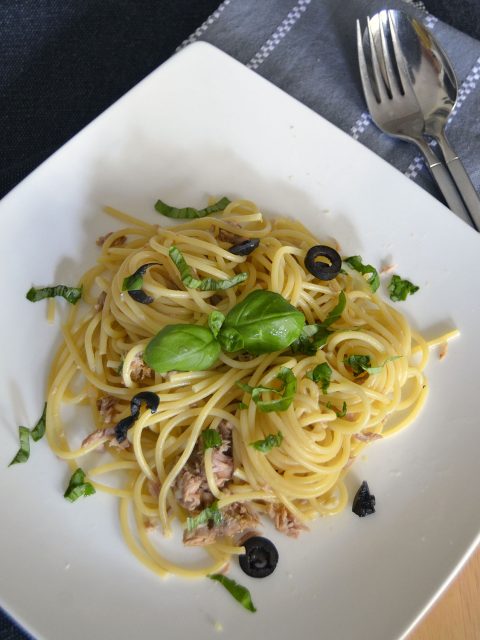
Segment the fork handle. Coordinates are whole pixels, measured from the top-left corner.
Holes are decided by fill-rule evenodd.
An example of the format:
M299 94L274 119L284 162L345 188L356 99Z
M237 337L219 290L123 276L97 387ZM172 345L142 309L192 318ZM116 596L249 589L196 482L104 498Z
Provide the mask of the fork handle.
M417 145L424 155L431 173L435 180L446 201L449 208L464 221L470 224L471 219L455 185L448 171L434 152L423 138L416 140Z
M465 203L476 229L480 231L480 199L460 159L450 145L445 135L443 134L436 138L446 162L449 171Z

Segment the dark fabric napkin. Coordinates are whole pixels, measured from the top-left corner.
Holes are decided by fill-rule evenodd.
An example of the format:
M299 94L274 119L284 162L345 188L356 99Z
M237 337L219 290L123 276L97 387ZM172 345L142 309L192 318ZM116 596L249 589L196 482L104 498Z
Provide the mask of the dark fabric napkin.
M463 161L478 191L480 187L480 42L443 23L427 12L421 2L407 2L403 0L280 0L224 0L205 22L181 44L180 48L198 40L204 40L220 48L304 103L381 156L411 179L439 198L439 193L415 147L382 134L370 120L362 94L356 55L355 20L385 8L399 8L414 13L433 32L451 59L459 81L459 92L457 104L448 127L451 142ZM0 612L0 640L19 640L29 637ZM9 65L16 63L14 54Z

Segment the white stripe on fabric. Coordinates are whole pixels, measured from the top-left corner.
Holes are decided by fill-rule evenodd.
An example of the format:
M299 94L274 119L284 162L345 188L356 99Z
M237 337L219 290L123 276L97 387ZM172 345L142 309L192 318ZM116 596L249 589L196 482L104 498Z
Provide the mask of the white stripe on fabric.
M424 23L425 27L431 30L433 30L438 21L438 18L428 13L424 21Z
M372 120L368 112L362 112L350 130L350 134L356 141L360 137L372 122ZM428 28L433 29L439 20L434 16L425 11L424 25ZM411 4L416 7L425 10L422 2L417 3L413 1L404 0L407 4Z
M255 71L268 57L273 51L279 43L288 33L306 10L311 1L312 0L299 0L298 4L294 6L287 16L278 27L271 36L255 55L251 59L246 66Z
M462 83L458 91L457 100L454 108L447 122L450 123L452 119L461 107L470 93L475 89L480 78L480 56L476 61L470 72ZM405 174L408 178L415 179L419 173L424 167L424 160L422 155L416 155L405 172Z
M420 0L405 0L403 1L407 4L409 4L425 12L426 12L426 8L424 2Z
M451 118L456 114L463 104L468 96L475 88L480 77L480 56L476 61L470 72L462 84L458 92L457 99L455 106L452 112L448 121L450 122Z
M215 11L207 18L203 24L199 27L186 39L177 47L176 52L180 51L182 49L188 45L193 43L201 37L209 27L212 24L219 18L226 7L230 4L232 0L224 0Z
M350 131L350 135L357 141L359 137L371 123L372 121L370 114L367 112L363 112L356 122L352 127Z

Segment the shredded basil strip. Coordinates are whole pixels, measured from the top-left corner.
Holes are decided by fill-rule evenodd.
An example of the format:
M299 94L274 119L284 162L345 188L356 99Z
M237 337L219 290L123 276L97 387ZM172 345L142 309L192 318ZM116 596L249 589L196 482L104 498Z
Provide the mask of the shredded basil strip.
M209 314L208 319L208 324L211 331L215 338L217 337L220 330L225 320L225 315L219 311L214 311Z
M177 208L167 204L159 199L155 204L155 208L157 212L170 218L181 219L190 219L201 218L224 210L231 201L226 197L223 197L214 204L202 209L198 209L191 207Z
M122 284L122 291L135 291L140 290L143 285L143 277L149 267L154 266L160 264L156 262L151 262L143 265L138 268L134 273L129 276L125 277Z
M217 581L224 586L231 595L247 610L253 612L257 611L252 601L249 590L231 579L221 574L209 574L208 577L212 580Z
M169 254L172 260L178 269L183 283L187 288L198 289L204 291L212 291L228 289L247 280L248 273L244 272L237 274L231 278L218 280L214 278L197 279L192 276L191 270L184 258L182 252L173 244L169 250Z
M358 256L352 256L343 260L355 270L363 275L367 275L367 281L373 293L375 293L379 287L380 283L380 278L377 270L371 265L364 265L362 261L362 257L357 255Z
M238 403L237 407L239 410L243 410L248 409L248 405L242 401Z
M315 355L318 349L322 348L326 343L330 335L334 332L326 328L319 324L312 324L304 327L298 339L289 346L294 354L299 353L306 355Z
M367 369L371 367L371 361L370 356L366 355L361 355L353 354L355 355L344 356L344 363L352 369L354 376L358 376L367 371Z
M323 393L327 393L331 378L332 370L328 363L325 362L318 365L311 371L306 374L306 378L307 377L317 383L321 383Z
M265 439L256 441L249 443L253 448L262 453L266 453L270 452L274 448L280 446L283 440L283 435L280 430L275 434L269 434Z
M122 291L140 290L143 285L143 274L135 273L131 275L124 278L122 285Z
M72 502L76 501L79 497L83 496L85 497L96 493L95 488L89 482L85 482L85 473L81 468L77 468L71 477L67 489L64 494L64 498Z
M283 383L282 387L279 389L261 386L252 387L243 383L237 382L237 385L244 391L252 395L252 399L260 410L264 412L285 411L291 404L295 395L297 386L297 380L292 370L286 367L281 367L276 377ZM262 400L262 394L265 392L273 392L282 396L275 400Z
M293 353L300 353L306 355L315 355L318 349L322 348L326 343L330 335L334 332L327 327L339 319L345 308L346 304L346 296L343 290L339 295L337 304L328 314L323 322L304 326L298 339L293 342L290 346Z
M336 408L332 403L328 402L326 406L328 407L326 408L333 410L336 414L338 418L343 418L346 414L347 410L347 406L345 401L344 401L342 406L342 410L341 411Z
M19 438L20 446L18 451L8 466L20 463L24 463L28 461L30 453L30 431L27 427L19 426Z
M322 327L327 327L331 324L339 319L345 308L346 304L346 296L344 292L345 291L341 291L339 295L338 301L334 308L329 312L325 320L321 323L320 323Z
M189 532L195 529L199 526L206 524L210 521L213 521L213 526L219 526L223 520L223 516L221 512L218 507L218 501L214 501L212 504L201 511L197 516L193 517L187 517L186 525Z
M47 403L45 403L44 408L42 414L37 423L30 431L31 438L36 442L44 436L46 427L46 415Z
M390 283L388 287L389 294L392 301L402 301L406 300L407 296L412 295L420 288L408 280L403 279L397 275L393 275Z
M213 429L207 429L202 432L203 447L205 451L210 448L215 448L220 446L223 442L222 438L220 434L217 430Z
M42 414L35 426L31 429L21 426L19 428L19 435L20 447L17 453L8 466L19 463L24 463L29 459L30 451L30 445L29 438L36 442L44 436L46 427L46 415L47 403L45 403Z
M387 362L396 360L402 357L398 355L389 357L384 360L384 362L377 366L371 366L370 356L362 355L352 355L344 358L344 363L351 367L355 377L366 371L368 374L373 375L380 373Z
M27 299L32 302L36 302L47 298L58 297L62 297L72 304L74 305L81 299L83 286L77 287L71 287L64 285L57 285L48 287L40 288L31 287L26 296Z

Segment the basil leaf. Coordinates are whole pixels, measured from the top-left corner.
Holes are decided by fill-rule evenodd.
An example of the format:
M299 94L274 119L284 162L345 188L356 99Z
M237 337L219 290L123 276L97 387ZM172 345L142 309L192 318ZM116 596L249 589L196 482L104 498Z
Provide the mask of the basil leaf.
M221 512L218 508L218 501L214 501L211 505L207 507L196 516L194 517L187 517L187 521L186 523L188 532L195 529L199 526L206 524L210 521L213 521L213 526L219 526L223 520L223 516Z
M369 368L371 367L371 363L370 356L366 355L352 355L344 357L344 363L352 369L354 376L359 376Z
M13 464L24 463L29 459L30 451L30 431L27 427L19 426L19 437L20 447L17 453L8 466L12 466Z
M367 281L369 284L372 292L376 292L380 284L380 280L379 275L376 269L371 265L364 265L361 256L351 256L343 261L348 264L355 270L363 275L367 275Z
M26 296L27 299L32 302L36 302L46 298L57 297L62 297L68 301L71 304L75 305L81 297L82 293L82 286L78 287L71 287L64 285L57 285L48 287L40 288L31 287Z
M276 435L272 434L268 435L265 439L256 441L250 443L250 445L258 451L262 453L268 453L272 448L280 446L283 440L283 435L279 430Z
M321 325L323 327L327 327L331 324L339 319L345 308L346 304L346 296L344 292L345 291L341 291L339 295L338 301L336 306L329 312L326 318Z
M77 468L71 477L67 489L64 494L64 498L72 502L76 501L79 497L84 496L84 497L95 494L96 492L93 486L89 482L85 482L85 473L81 468Z
M220 434L217 430L213 429L207 429L202 432L203 447L205 451L210 448L215 448L220 446L223 442L222 438Z
M286 367L281 367L276 377L283 382L281 389L277 389L263 386L252 387L243 383L237 382L238 386L247 393L251 394L253 400L259 409L264 412L285 411L291 404L295 395L297 386L297 380L292 370ZM266 401L261 399L263 392L273 392L281 396L279 399Z
M247 589L236 582L221 574L211 574L207 576L212 580L217 581L224 586L231 595L246 609L252 612L256 612L256 608L253 604L250 593Z
M227 315L218 336L223 349L227 352L237 351L243 349L254 355L279 351L286 348L299 337L305 322L304 315L300 312L279 294L270 291L256 290L247 295L244 300L233 307Z
M411 296L420 288L411 282L403 279L397 275L393 275L390 283L388 287L389 294L392 301L404 301L410 293Z
M141 289L143 282L143 277L149 267L154 266L160 264L156 262L150 262L152 263L147 263L141 266L132 274L124 279L122 285L122 291L135 291Z
M161 200L157 200L155 204L155 208L157 212L170 218L181 219L190 219L201 218L224 210L231 201L227 197L223 197L214 204L202 209L198 209L191 207L177 208L167 204Z
M247 404L243 402L239 402L237 406L237 407L239 410L243 410L248 409L248 405Z
M244 272L237 274L231 278L218 280L214 278L197 279L192 276L191 270L184 258L182 252L173 244L169 250L169 254L172 260L178 269L183 283L187 288L198 289L204 291L210 291L225 290L244 282L248 277L248 273Z
M305 376L317 383L320 382L321 384L323 393L327 393L331 378L332 370L328 363L324 362L316 366L312 371L307 373Z
M44 436L46 427L46 414L47 404L45 402L43 412L37 423L33 429L31 429L30 434L33 440L36 442Z
M163 373L174 370L181 371L191 371L206 370L215 364L220 354L220 345L208 327L186 324L175 324L164 327L146 346L143 357L146 364L155 371Z
M209 314L208 319L208 325L214 336L217 337L225 319L224 314L219 311L214 311Z
M344 401L342 406L342 410L340 411L333 405L329 402L326 404L327 408L333 410L336 414L338 418L343 418L346 414L347 410L347 406L345 401Z

